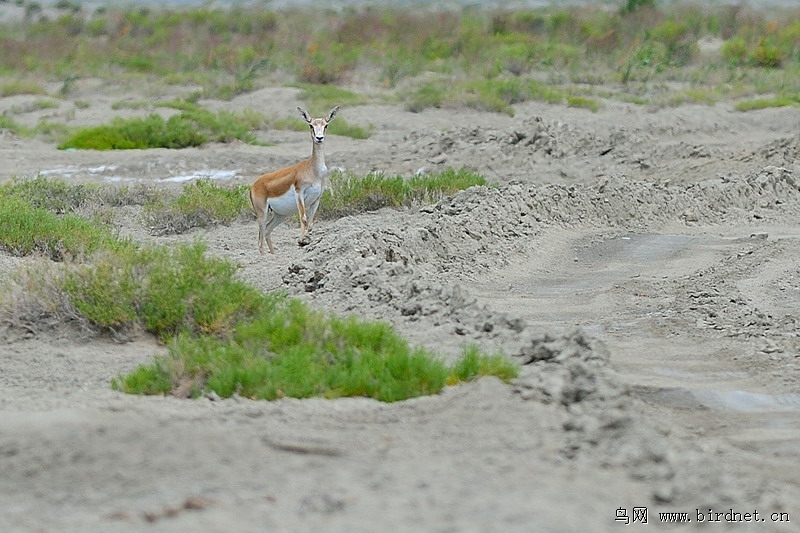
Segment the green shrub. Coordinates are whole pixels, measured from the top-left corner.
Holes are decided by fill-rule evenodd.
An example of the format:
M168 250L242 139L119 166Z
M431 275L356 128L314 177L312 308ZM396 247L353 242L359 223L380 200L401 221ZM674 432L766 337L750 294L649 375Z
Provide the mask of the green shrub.
M44 209L56 214L60 214L73 212L83 207L98 195L99 187L85 184L71 184L61 179L52 179L40 176L30 179L24 179L16 178L0 187L0 192L3 196L20 198L35 208Z
M567 105L570 107L583 108L588 109L595 112L599 111L601 104L597 100L590 98L579 96L567 96Z
M139 327L162 338L168 338L182 331L198 334L228 335L239 321L255 315L261 304L259 293L234 278L237 266L227 261L206 256L204 244L196 243L174 247L149 247L121 246L97 255L92 262L76 266L67 273L63 288L72 303L90 323L102 329L118 330Z
M753 50L752 59L755 65L764 68L780 68L784 60L784 53L780 48L772 44L765 39L762 39L758 46Z
M0 246L9 253L22 256L38 253L59 261L67 258L82 256L93 252L104 247L113 245L113 239L108 229L81 217L70 214L59 216L42 208L34 207L29 203L17 197L2 195L0 199Z
M215 115L209 111L198 108L191 108L165 120L155 113L145 118L124 119L116 118L108 125L86 128L79 131L59 145L59 149L73 148L98 150L127 149L169 148L174 149L200 145L208 141L227 142L237 139L247 142L254 142L252 116L221 111Z
M372 127L366 128L353 124L348 123L347 121L340 118L331 123L329 130L331 134L343 136L355 139L368 139L371 135Z
M446 90L439 83L427 83L410 92L405 95L405 106L408 111L418 112L428 107L438 107L463 105L476 109L514 115L513 104L534 100L555 104L564 102L564 93L558 89L534 80L514 77L515 78L497 78L467 81L451 85Z
M182 120L176 115L165 121L161 116L153 114L143 119L126 119L116 118L109 125L86 128L79 131L58 146L59 150L69 148L78 149L105 150L122 149L177 148L200 145L207 141L208 137L195 129L188 121Z
M18 81L8 82L0 85L0 97L6 97L25 94L34 95L43 95L47 93L38 83L19 80Z
M331 179L331 185L335 192L325 191L321 205L321 216L328 218L335 218L388 207L399 207L433 203L445 196L451 195L458 191L477 185L487 185L484 177L466 170L448 169L442 172L424 176L415 176L407 179L400 176L386 176L381 173L370 173L364 176L358 176L351 174L334 174Z
M437 108L441 108L446 98L446 92L439 84L433 83L425 83L414 90L407 96L405 106L406 110L416 113L430 107Z
M641 9L645 8L652 9L656 7L656 0L625 0L621 8L621 12L623 15L635 13Z
M138 252L132 247L125 253L104 253L95 258L91 264L78 266L68 272L62 288L78 312L95 326L107 330L120 330L133 328L138 321L137 312L139 281L135 271L139 263L133 256Z
M736 66L744 64L748 54L747 43L743 38L737 37L725 41L721 49L721 53L722 57L729 65Z
M170 199L157 197L144 205L143 220L150 231L155 234L181 233L196 227L206 227L219 224L229 224L234 220L250 212L250 207L248 193L249 187L241 186L230 188L221 187L208 179L201 179L184 186L177 197Z
M179 335L168 343L169 354L116 379L113 387L126 392L149 394L181 393L196 396L203 391L212 391L224 398L237 394L249 398L270 400L286 397L304 398L316 396L331 398L350 396L364 396L391 402L439 392L447 384L454 384L484 375L495 375L507 381L517 376L516 365L501 356L487 357L470 347L453 367L448 367L440 358L422 349L414 349L387 324L379 322L363 322L354 317L340 318L314 311L298 301L271 294L267 299L263 314L251 322L239 326L231 338Z
M34 131L30 128L24 126L17 123L9 116L5 114L0 114L0 130L6 130L17 135L24 137L29 137L34 135Z

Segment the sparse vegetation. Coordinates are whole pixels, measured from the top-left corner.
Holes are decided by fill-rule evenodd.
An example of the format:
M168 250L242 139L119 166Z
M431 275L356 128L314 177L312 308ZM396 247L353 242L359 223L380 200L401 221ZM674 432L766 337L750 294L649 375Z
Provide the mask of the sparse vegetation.
M250 218L250 206L247 193L249 189L246 185L229 188L222 187L209 180L198 180L183 187L179 195L171 199L157 197L146 203L143 216L146 225L153 234L181 233L195 227L205 227L220 224L228 224L240 217Z
M172 84L200 85L203 97L229 98L277 81L301 86L303 99L313 106L354 105L374 99L344 89L342 85L365 81L399 91L409 109L464 105L506 113L514 103L528 99L574 105L577 98L569 79L591 79L591 85L624 86L604 95L629 100L639 84L680 82L712 88L728 83L732 68L739 79L755 87L761 70L778 70L794 76L799 68L797 9L785 8L774 17L742 6L696 6L647 0L619 1L619 11L589 6L571 7L441 10L433 8L412 11L389 6L348 9L334 17L310 17L306 9L274 10L267 5L189 8L111 7L93 12L62 7L60 17L48 18L31 2L23 23L0 23L0 36L6 52L0 58L0 71L17 80L0 85L0 95L45 93L38 83L27 80L47 78L63 80L62 97L70 94L76 80L87 76L121 79L145 76L162 79ZM722 49L712 54L699 54L698 41L705 37L723 41ZM592 99L591 87L584 87L580 97ZM437 75L447 78L446 86L429 79ZM774 86L759 89L780 92L777 77Z
M372 173L362 176L351 174L334 173L330 180L335 193L325 192L318 216L331 219L386 207L402 208L433 203L444 197L473 186L487 185L486 179L482 176L466 170L447 169L439 173L407 178L400 176L387 177L380 173ZM236 220L252 220L252 211L248 195L249 186L223 187L209 180L198 180L184 186L177 195L153 195L145 204L143 219L150 232L159 235L185 232L193 228L232 223Z
M739 102L733 107L739 111L750 111L774 107L781 107L796 106L800 105L800 95L788 96L790 95L782 95L768 98L758 98Z
M208 256L203 244L170 246L140 246L114 236L108 227L72 214L59 215L34 203L62 212L79 207L94 190L58 184L53 186L69 196L64 205L53 203L46 180L38 179L2 187L0 198L0 246L12 253L23 255L40 253L65 263L57 270L45 262L27 269L16 281L23 298L7 297L0 300L2 312L15 315L15 320L24 320L25 311L79 321L88 329L120 335L141 329L166 341L170 353L113 380L114 388L135 394L171 394L195 397L210 390L225 398L237 394L253 398L367 396L383 401L396 401L440 391L442 387L484 375L495 375L507 380L516 376L516 367L505 357L481 355L474 347L466 350L462 359L451 368L432 352L413 348L387 324L325 314L282 294L265 294L235 278L236 264ZM206 182L199 182L184 195L190 200L211 190ZM13 306L22 300L34 310Z

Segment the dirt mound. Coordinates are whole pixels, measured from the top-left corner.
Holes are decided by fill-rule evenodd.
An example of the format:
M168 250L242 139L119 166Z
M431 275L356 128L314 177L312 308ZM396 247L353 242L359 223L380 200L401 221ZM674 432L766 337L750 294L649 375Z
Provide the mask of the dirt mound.
M783 166L790 167L800 165L800 135L796 135L778 139L770 142L757 150L744 160L750 162L765 162L771 165Z
M395 265L417 266L424 271L463 276L506 264L510 252L548 226L581 227L610 227L633 231L648 231L670 222L714 224L758 220L800 218L800 181L791 169L769 166L742 178L716 178L689 185L675 186L620 177L605 179L590 185L527 185L517 182L500 188L472 187L432 206L397 216L398 226L372 224L371 218L383 216L379 213L339 220L337 230L341 238L320 240L311 245L303 263L293 265L285 279L286 285L296 286L298 280L307 292L323 290L326 285L342 285L360 287L364 292L384 284L375 279L381 269L388 268L386 276L396 278L405 272ZM387 296L376 296L375 301L387 300Z

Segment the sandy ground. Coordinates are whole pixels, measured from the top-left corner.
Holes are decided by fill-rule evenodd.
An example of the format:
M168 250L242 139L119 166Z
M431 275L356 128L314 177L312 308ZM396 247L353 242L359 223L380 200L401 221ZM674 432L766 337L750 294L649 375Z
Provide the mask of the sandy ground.
M688 524L656 527L669 530L796 531L800 518L800 321L800 144L798 108L739 113L727 105L651 109L608 101L599 113L533 103L518 105L515 117L464 110L429 110L416 115L390 105L341 108L347 122L374 126L374 135L364 142L330 135L326 143L328 164L361 173L374 170L403 175L465 165L501 186L471 189L421 210L379 212L318 223L310 246L297 247L298 228L288 224L274 231L278 254L261 258L257 253L255 221L171 236L150 236L133 207L118 210L121 231L143 242L207 241L210 252L240 262L242 278L266 291L280 287L318 307L389 321L412 340L452 357L467 342L503 351L523 364L521 377L511 385L489 378L447 389L439 395L388 405L365 399L258 402L240 398L222 401L126 396L110 390L109 381L164 350L144 334L121 343L46 324L34 332L4 325L0 361L0 529L4 531L614 531L643 528L660 523L659 512L687 512ZM0 181L38 174L90 182L177 181L204 175L247 184L261 173L308 156L308 134L276 131L260 134L276 146L212 145L197 149L112 152L59 151L46 142L0 134ZM87 110L62 100L56 109L20 112L34 97L0 98L0 113L16 107L15 121L34 123L42 117L79 124L102 123L115 113L109 105L128 96L125 89L87 80L70 98L93 102ZM209 107L253 108L283 117L301 104L294 89L265 89L225 103L202 102ZM32 261L0 253L0 281Z

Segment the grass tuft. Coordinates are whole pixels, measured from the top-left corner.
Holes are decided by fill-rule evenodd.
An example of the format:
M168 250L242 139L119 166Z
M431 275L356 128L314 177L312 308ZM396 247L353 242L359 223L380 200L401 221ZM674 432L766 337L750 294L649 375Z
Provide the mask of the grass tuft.
M508 381L517 376L517 368L510 360L501 356L484 356L471 346L451 368L427 350L413 348L386 323L362 321L354 317L339 318L314 311L298 301L271 294L265 303L264 314L252 322L240 326L231 338L179 335L168 343L169 354L116 379L113 384L116 389L131 393L156 394L178 393L195 396L201 391L212 391L223 398L238 395L254 399L274 400L285 397L304 398L319 396L329 398L364 396L387 402L392 402L437 393L447 384L452 385L486 375L494 375Z
M59 216L45 209L33 206L28 202L17 197L0 195L0 247L9 253L20 256L35 254L41 254L58 261L86 255L107 246L115 246L116 242L107 228L73 214Z
M255 138L252 131L257 125L258 119L247 113L239 114L223 111L214 114L193 104L187 104L184 111L165 120L161 115L152 114L145 118L122 119L117 117L110 124L81 129L59 145L59 149L80 149L103 150L166 148L175 149L202 145L207 142L229 142L235 139L254 144Z
M158 197L145 204L143 214L144 223L153 234L181 233L196 227L206 227L219 224L228 224L240 217L249 217L250 207L246 185L230 188L222 187L207 179L201 179L185 185L178 196L171 199Z
M734 109L741 111L751 111L769 108L796 106L800 105L800 96L791 96L781 95L769 98L760 98L749 100L739 102L735 104Z
M373 172L361 177L351 174L334 174L331 178L331 184L334 192L326 191L322 201L321 216L328 218L337 218L387 207L407 207L434 203L442 198L473 186L484 186L488 183L483 176L464 169L458 170L448 169L438 173L408 178L400 176L386 176L382 173Z

